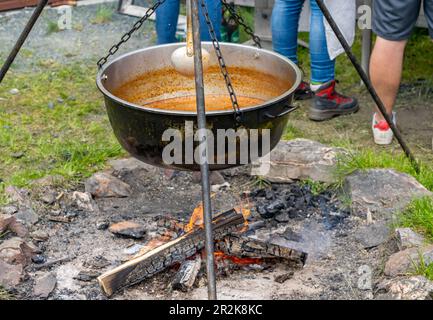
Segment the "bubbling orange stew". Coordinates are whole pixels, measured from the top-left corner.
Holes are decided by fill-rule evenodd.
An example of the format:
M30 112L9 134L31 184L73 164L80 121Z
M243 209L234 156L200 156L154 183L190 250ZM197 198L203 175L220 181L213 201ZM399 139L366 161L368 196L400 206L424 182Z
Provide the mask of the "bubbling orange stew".
M183 111L195 111L196 109L194 77L187 77L179 74L172 67L149 72L123 84L113 92L114 95L130 103L157 109ZM256 70L239 67L228 67L233 86L236 93L240 108L244 108L261 104L279 96L291 88L292 84L287 81L283 81L274 76L260 72ZM205 97L206 111L217 111L232 110L232 106L223 77L218 66L212 66L204 74Z

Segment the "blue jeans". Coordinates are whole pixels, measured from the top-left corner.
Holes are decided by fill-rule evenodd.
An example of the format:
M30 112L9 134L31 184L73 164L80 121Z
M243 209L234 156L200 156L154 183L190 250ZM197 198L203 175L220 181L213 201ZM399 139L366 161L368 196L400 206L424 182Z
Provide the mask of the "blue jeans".
M304 0L276 0L273 8L271 25L272 31L273 47L275 51L285 56L294 62L298 64L297 51L297 45L299 20L304 2ZM323 15L315 0L310 0L311 7L310 28L309 40L310 46L311 72L311 80L315 83L324 83L335 79L335 60L331 60L328 53L325 29L323 21Z
M157 41L158 44L163 44L177 42L177 40L175 36L176 32L179 13L180 0L166 0L156 11L156 28L158 40ZM221 40L220 29L222 18L221 0L205 0L211 21L218 39ZM202 41L210 41L210 36L204 16L201 12L201 7L199 4L200 32Z

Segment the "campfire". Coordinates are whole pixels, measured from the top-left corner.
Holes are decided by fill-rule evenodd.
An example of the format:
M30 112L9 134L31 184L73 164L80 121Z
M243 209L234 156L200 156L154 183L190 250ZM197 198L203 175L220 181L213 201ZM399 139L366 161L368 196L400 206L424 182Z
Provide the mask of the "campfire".
M205 236L203 222L203 205L201 202L193 211L188 223L164 216L159 217L158 225L162 231L160 235L152 239L130 260L114 269L99 276L98 280L104 293L109 297L122 288L131 286L151 277L168 268L178 267L177 273L172 284L174 289L186 291L192 287L204 265L203 261L205 256ZM245 197L240 205L230 210L214 215L212 222L214 237L215 252L214 252L217 274L221 275L226 274L235 269L246 267L253 269L264 269L268 266L281 261L292 265L303 266L308 255L301 251L252 238L247 234L255 224L249 224L251 213L249 201Z

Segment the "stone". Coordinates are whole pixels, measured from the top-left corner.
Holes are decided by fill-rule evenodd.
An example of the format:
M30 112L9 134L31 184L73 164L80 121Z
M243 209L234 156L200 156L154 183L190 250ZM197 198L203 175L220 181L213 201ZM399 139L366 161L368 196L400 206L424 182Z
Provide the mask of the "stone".
M51 205L55 203L57 199L57 193L53 191L47 191L41 196L41 200L46 204Z
M291 271L287 273L285 273L275 277L274 280L276 282L281 284L285 282L293 277L294 273L295 272Z
M9 231L14 233L19 237L26 237L28 233L28 231L26 227L21 223L16 220L16 217L8 214L3 214L5 215L0 215L0 234L5 233L3 232Z
M48 233L42 230L34 230L30 235L33 240L41 242L47 241L49 238L49 237Z
M45 299L49 297L49 296L55 288L57 281L56 277L54 273L47 273L37 278L34 285L33 292L34 296Z
M387 220L391 219L393 214L405 209L414 198L433 195L433 194L418 182L412 176L389 169L372 169L364 171L358 171L346 177L344 184L344 192L351 198L351 209L354 214L365 216L371 211L373 220L378 220L383 219Z
M281 213L275 216L274 219L279 223L287 223L290 219L290 218L287 212L282 212L284 213Z
M390 238L390 234L391 230L387 223L383 222L376 223L361 227L356 231L354 236L357 241L360 242L363 248L367 249L371 248L376 247L384 243Z
M400 300L433 300L433 282L429 280L422 276L413 276L410 277L387 279L381 282L377 286L377 292L376 299L381 300L385 299Z
M111 225L109 228L109 231L114 234L122 236L127 237L138 239L143 238L146 232L146 231L145 227L137 223L130 221L123 221Z
M114 171L133 171L137 169L143 169L152 172L156 170L156 168L138 160L139 159L131 158L127 158L123 159L119 159L111 160L108 162Z
M219 185L218 184L214 185L211 185L211 192L216 192L225 191L231 188L231 185L227 182L224 183Z
M415 232L410 228L397 228L395 231L398 246L400 250L403 250L414 247L419 247L425 244L426 242L425 238L421 235Z
M4 231L8 230L9 225L13 222L16 222L16 218L13 216L9 214L4 214L0 215L0 234L6 232Z
M20 264L11 264L7 263L4 261L0 260L0 286L5 288L8 289L12 289L14 288L21 282L23 274L23 266Z
M14 152L16 153L12 153L10 156L15 159L19 159L23 157L24 157L24 152Z
M130 186L119 179L109 174L105 173L96 173L85 182L85 191L89 193L96 198L118 197L119 198L126 197L130 196L132 192Z
M16 219L21 222L28 226L31 226L35 224L39 221L39 217L34 211L34 210L28 207L22 207L15 215Z
M332 183L336 181L334 173L339 154L344 153L343 149L326 146L317 142L305 139L297 139L288 141L281 141L270 154L270 168L268 173L262 177L270 182L283 183L289 183L296 180L310 179L321 182Z
M17 212L18 212L18 208L12 205L8 205L8 206L1 207L0 209L0 213L2 213L8 215L8 214L11 215Z
M177 175L178 177L179 171L171 169L164 169L164 175L167 179L171 180L172 179L174 179Z
M106 230L109 226L109 222L106 220L101 220L96 223L96 226L97 230Z
M85 211L92 212L96 211L97 206L94 202L92 198L92 195L88 192L82 192L74 191L72 194L72 199L78 208Z
M385 265L384 273L386 276L395 277L401 275L405 275L413 271L414 267L420 263L420 257L422 256L425 263L428 264L433 263L433 245L429 245L422 248L418 248L414 247L400 251L391 255Z
M131 246L127 248L126 247L123 251L123 254L128 255L134 255L138 253L144 246L145 245L139 244L135 244Z
M9 90L9 93L12 95L16 95L20 93L19 89L15 88L13 88Z
M29 191L25 189L20 189L14 186L8 186L5 190L5 194L14 202L20 205L29 206L31 202L29 198Z
M45 263L47 259L46 258L45 256L39 254L32 256L32 262L36 264L40 264Z
M97 278L100 274L99 272L91 271L81 271L73 278L76 280L82 281L85 282L89 282Z
M12 264L20 264L26 266L30 262L33 255L37 252L37 248L18 237L14 237L3 241L0 245L0 259L7 263Z

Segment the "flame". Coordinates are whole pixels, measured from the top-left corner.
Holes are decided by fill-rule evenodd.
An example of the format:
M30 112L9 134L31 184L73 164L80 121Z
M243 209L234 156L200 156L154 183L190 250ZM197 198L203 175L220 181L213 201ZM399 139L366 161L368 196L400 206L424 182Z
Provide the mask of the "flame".
M242 214L244 218L244 226L240 232L242 233L247 231L249 226L248 221L247 219L250 217L251 213L250 205L249 200L247 197L245 206L242 201L243 200L240 200L240 204L239 206L234 208L234 210L238 213Z
M214 253L214 255L216 260L228 260L235 264L240 265L260 264L264 261L260 258L240 258L235 256L231 256L224 253L225 252L218 251Z
M203 203L201 202L194 210L188 223L185 227L184 230L185 232L189 232L193 230L197 224L198 225L201 227L203 227L203 215L204 211L203 207Z
M194 209L189 221L184 228L184 232L189 232L193 230L197 226L203 229L204 223L204 219L203 217L204 213L203 202L200 202L198 206ZM244 232L248 230L248 222L247 220L251 214L250 203L247 197L245 205L240 199L240 205L234 208L234 209L238 214L242 214L244 218L244 226L241 232ZM215 195L215 193L214 192L211 196L212 199Z

